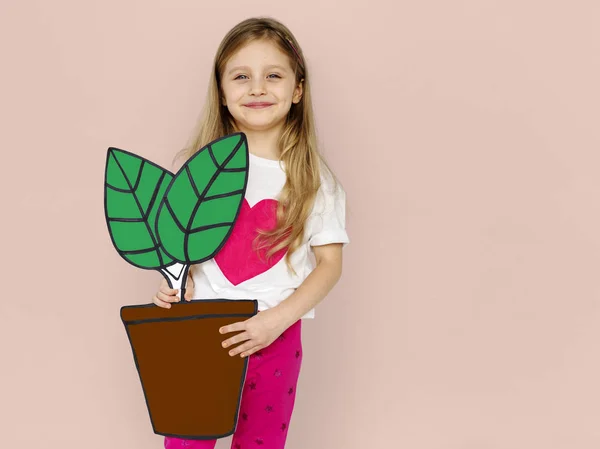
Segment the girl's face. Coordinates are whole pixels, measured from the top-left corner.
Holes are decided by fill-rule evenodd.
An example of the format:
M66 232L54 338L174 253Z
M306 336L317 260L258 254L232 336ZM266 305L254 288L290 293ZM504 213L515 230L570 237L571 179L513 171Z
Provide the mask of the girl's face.
M221 103L226 105L240 131L268 131L282 127L292 104L300 101L302 90L302 84L296 85L295 77L288 56L269 41L259 40L250 43L238 50L227 62L221 79L222 93Z

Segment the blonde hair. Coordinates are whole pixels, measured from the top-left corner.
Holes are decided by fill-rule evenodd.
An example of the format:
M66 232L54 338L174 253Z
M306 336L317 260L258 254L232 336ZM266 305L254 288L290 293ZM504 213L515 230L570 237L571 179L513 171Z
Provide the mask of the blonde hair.
M321 183L322 167L329 173L335 185L339 182L318 150L311 96L310 81L302 51L291 31L279 21L266 17L248 18L234 26L225 36L219 46L215 55L206 99L197 128L186 147L179 151L175 157L183 156L186 160L211 141L237 131L234 120L227 108L221 102L221 79L226 63L233 54L248 43L259 40L266 40L272 42L283 52L289 56L291 65L295 72L296 86L303 81L303 91L299 103L292 105L285 123L279 142L280 159L284 164L287 179L278 199L277 214L277 223L273 231L257 230L263 243L259 248L268 247L267 258L287 246L286 265L296 275L290 261L291 254L302 244L306 221L310 214Z

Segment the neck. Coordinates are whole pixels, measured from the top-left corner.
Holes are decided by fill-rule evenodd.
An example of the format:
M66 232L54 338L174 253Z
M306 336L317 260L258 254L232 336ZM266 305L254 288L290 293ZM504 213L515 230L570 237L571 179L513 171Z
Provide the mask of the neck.
M268 159L279 160L280 154L278 143L283 127L283 125L266 130L251 130L240 127L239 131L244 132L247 138L249 152L256 156Z

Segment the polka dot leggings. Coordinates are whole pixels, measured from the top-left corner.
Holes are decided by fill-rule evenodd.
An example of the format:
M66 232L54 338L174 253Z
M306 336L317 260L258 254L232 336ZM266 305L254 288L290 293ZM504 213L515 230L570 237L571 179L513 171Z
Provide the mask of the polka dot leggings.
M232 440L231 449L284 449L295 400L296 388L302 360L301 318L289 328L269 346L249 356L246 378L243 388L237 425ZM164 449L214 449L217 440L188 440L165 436Z

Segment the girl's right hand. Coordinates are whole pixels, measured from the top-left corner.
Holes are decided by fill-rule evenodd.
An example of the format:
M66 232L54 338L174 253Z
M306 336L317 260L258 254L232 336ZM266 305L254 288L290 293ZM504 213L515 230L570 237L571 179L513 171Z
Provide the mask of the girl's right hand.
M171 303L175 302L179 302L180 298L176 295L180 290L170 288L166 279L163 277L160 285L159 290L153 298L153 303L164 308L171 308ZM192 270L188 269L188 277L186 287L185 300L189 301L193 298L194 288L194 284L192 276Z

